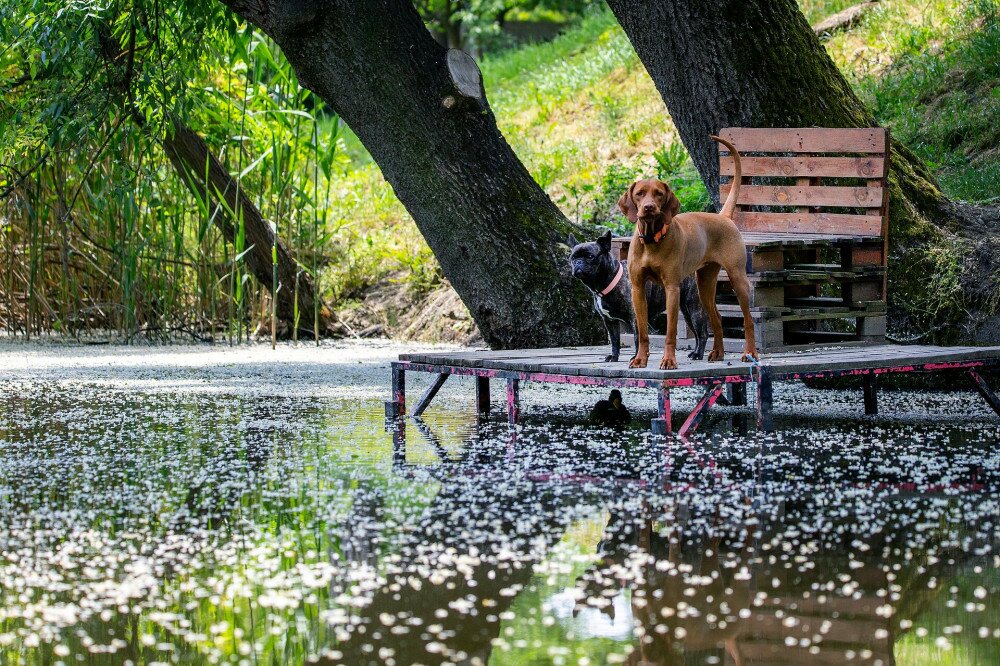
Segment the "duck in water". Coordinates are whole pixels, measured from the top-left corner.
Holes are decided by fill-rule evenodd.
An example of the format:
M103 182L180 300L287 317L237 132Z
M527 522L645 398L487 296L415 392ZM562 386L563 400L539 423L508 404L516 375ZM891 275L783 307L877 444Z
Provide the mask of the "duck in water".
M631 415L628 409L624 405L622 401L622 393L617 389L613 389L610 393L609 398L605 400L599 400L593 408L590 414L590 420L597 424L609 426L621 426L630 423L631 419Z

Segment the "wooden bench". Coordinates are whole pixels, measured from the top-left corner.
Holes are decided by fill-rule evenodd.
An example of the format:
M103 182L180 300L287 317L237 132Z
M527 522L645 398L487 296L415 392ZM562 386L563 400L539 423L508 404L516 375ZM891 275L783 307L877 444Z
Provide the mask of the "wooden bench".
M884 128L843 129L809 128L796 129L726 128L719 133L741 152L743 176L734 219L748 245L748 272L752 285L751 304L759 348L766 351L811 344L884 342L886 326L886 292L889 137ZM722 272L717 301L727 337L742 338L742 320L734 294ZM729 196L735 161L725 148L720 146L720 200ZM615 239L623 259L627 256L629 238Z

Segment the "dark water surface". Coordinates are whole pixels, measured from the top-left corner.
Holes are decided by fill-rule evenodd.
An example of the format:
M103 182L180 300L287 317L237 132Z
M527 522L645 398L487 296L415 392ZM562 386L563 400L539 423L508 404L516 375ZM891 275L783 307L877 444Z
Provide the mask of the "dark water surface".
M196 367L169 385L20 377L0 385L0 663L297 663L316 658L343 664L939 664L1000 664L1000 529L1000 421L973 394L909 393L883 394L884 417L862 418L860 392L776 387L777 434L734 436L730 421L739 410L720 410L689 443L649 437L652 395L625 393L640 421L624 433L585 425L586 411L602 393L577 389L526 389L526 422L514 438L505 423L476 427L470 386L456 380L423 422L408 422L406 451L394 450L382 416L388 376L384 363L331 369L326 381L359 389L340 396L287 384L269 394L265 366L254 391L206 391ZM674 408L683 413L697 395L682 393Z

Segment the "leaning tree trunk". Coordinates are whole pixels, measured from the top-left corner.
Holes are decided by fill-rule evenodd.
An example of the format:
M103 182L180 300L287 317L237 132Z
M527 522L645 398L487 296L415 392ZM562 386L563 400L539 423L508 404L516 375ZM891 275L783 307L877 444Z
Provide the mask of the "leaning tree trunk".
M299 270L292 253L266 222L261 213L238 183L212 153L203 138L176 116L170 115L167 133L160 140L164 151L180 178L194 194L210 207L213 222L230 244L235 243L238 221L242 215L248 250L244 258L247 266L256 279L275 299L277 319L291 331L295 324L295 304L297 299L300 321L319 325L318 336L328 332L330 312L322 303L317 303L313 282L308 274ZM134 69L132 63L135 56L136 24L132 23L130 38L125 48L114 38L110 25L103 21L95 21L95 30L101 52L109 69L110 88L127 100L126 106L134 122L141 128L147 129L145 117L135 106L132 91ZM277 293L273 293L274 280L275 259L278 285ZM318 318L313 316L317 304L319 308ZM276 251L272 258L272 243ZM311 326L301 326L307 331Z
M222 0L275 39L294 68L300 82L330 104L362 141L425 237L447 277L469 309L486 341L494 347L522 347L571 344L596 339L598 326L583 288L568 271L564 241L572 226L530 176L503 137L486 102L478 70L469 56L436 44L409 0L331 1Z
M244 227L247 251L243 259L253 276L270 292L273 288L272 243L276 247L278 292L270 294L275 300L277 318L291 330L295 325L296 281L300 329L312 330L314 307L319 306L320 336L327 331L330 314L325 305L317 304L313 283L308 274L300 270L293 256L281 238L277 237L242 187L212 153L203 138L175 117L172 121L172 131L161 140L166 154L182 179L196 196L204 200L211 210L214 222L228 243L235 243L238 220L242 217Z
M717 145L708 137L726 126L773 127L874 127L877 122L836 67L793 0L607 0L656 85L714 201L718 203L719 166ZM997 316L998 278L995 266L1000 244L992 235L1000 226L997 211L956 205L944 197L927 167L899 142L892 142L890 213L889 314L894 330L944 342L957 338L1000 341L1000 320Z

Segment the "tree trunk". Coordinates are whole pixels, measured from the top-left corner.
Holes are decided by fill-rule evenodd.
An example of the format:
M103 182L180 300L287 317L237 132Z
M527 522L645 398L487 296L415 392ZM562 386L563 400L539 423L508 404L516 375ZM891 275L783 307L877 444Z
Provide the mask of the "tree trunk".
M708 136L727 126L770 127L869 127L877 124L819 42L794 0L607 0L656 85L714 201L718 204L719 163L717 146ZM942 194L928 168L905 147L893 141L890 180L889 314L893 330L915 338L950 342L959 339L1000 341L1000 318L996 317L998 289L995 261L1000 245L989 235L999 227L996 214L991 210L954 205Z
M458 8L453 5L452 0L445 0L443 7L440 13L440 22L442 27L446 45L450 48L462 49L464 45L462 39L461 21L457 20L455 14Z
M502 31L506 24L508 14L509 15L513 8L507 6L503 6L496 12L495 17L495 22L498 28Z
M220 162L211 152L202 137L176 117L170 116L172 131L161 139L161 145L179 177L194 194L210 206L214 223L229 244L235 243L237 221L242 213L248 251L244 258L254 277L270 293L273 287L272 244L276 242L278 293L270 295L276 300L276 317L290 332L295 325L295 301L297 264L284 242L273 233L261 213ZM126 107L133 121L141 128L146 128L145 116L135 106L132 92L133 60L135 53L135 22L132 22L132 31L127 50L123 50L105 21L96 21L95 28L100 50L108 66L113 67L112 88L127 99ZM312 279L303 271L298 277L298 303L302 330L310 330L314 322L315 291ZM330 311L320 302L318 335L322 335L329 330ZM228 210L219 203L221 196L227 202ZM236 213L236 221L230 218L229 211Z
M409 0L377 0L361 3L342 0L326 3L306 0L285 3L263 0L223 0L227 5L275 39L294 68L301 83L329 103L359 137L419 227L450 281L468 308L489 345L504 348L574 344L598 338L598 325L583 287L569 274L563 242L572 226L538 186L501 135L485 99L461 94L450 74L446 50L434 41Z
M201 136L174 117L172 133L163 138L162 145L166 154L182 179L197 197L201 198L210 206L215 223L228 243L235 243L238 219L242 216L245 233L247 251L243 259L252 274L268 291L272 291L272 243L276 243L278 292L271 297L276 299L277 318L290 329L295 326L296 276L298 272L298 304L301 330L311 330L316 296L311 277L299 269L291 253L281 239L276 237L260 212L237 182L214 155ZM326 307L320 304L320 335L328 328L330 314ZM224 199L226 206L221 206L220 199Z

